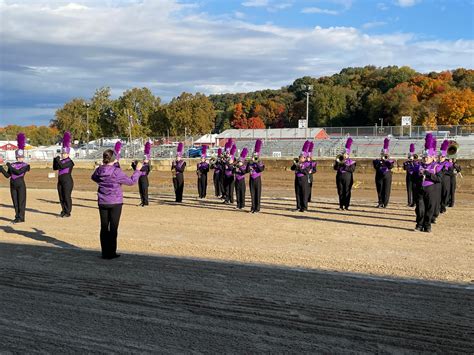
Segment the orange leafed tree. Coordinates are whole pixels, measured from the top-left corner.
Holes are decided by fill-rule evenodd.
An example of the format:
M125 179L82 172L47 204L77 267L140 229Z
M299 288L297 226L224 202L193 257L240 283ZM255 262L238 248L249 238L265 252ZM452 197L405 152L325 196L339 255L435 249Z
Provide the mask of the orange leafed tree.
M474 124L474 92L470 89L465 89L463 90L453 90L440 96L440 103L438 109L438 124L447 125L470 124Z

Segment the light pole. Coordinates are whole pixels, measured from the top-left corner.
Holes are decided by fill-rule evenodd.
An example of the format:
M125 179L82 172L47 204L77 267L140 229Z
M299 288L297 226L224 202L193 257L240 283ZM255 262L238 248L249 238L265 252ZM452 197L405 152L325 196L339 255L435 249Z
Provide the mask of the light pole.
M86 129L87 141L86 150L86 154L89 155L89 142L90 138L89 121L89 116L88 112L90 105L90 103L86 102L85 101L83 105L86 107Z
M383 122L383 118L379 118L380 123L381 121L380 128L379 132L383 134L384 133Z
M300 87L304 90L306 90L305 95L306 93L306 125L305 130L306 128L305 135L307 139L308 134L307 134L309 126L309 96L311 93L313 89L313 85L303 85Z
M129 135L130 145L132 156L133 159L134 157L134 147L132 141L132 132L133 116L131 115L128 116L129 120Z

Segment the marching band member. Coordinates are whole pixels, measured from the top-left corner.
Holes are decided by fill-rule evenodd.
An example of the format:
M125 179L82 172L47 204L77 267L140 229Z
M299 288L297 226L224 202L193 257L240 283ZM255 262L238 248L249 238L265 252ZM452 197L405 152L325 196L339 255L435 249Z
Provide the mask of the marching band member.
M249 185L251 196L251 201L252 205L250 213L257 213L260 211L261 199L262 184L261 179L261 175L265 168L264 163L260 159L262 143L262 139L257 139L254 148L253 156L253 160L247 164L247 171L250 175Z
M305 141L301 152L298 158L294 160L291 170L295 171L295 193L296 197L297 211L304 212L308 210L308 200L307 202L309 184L308 175L310 174L311 166L306 162L306 158L309 147L309 141Z
M98 184L98 204L101 224L100 235L100 240L103 259L113 259L121 256L116 253L118 229L123 203L123 194L121 185L125 184L130 186L138 182L141 172L142 164L138 161L136 169L130 178L117 165L117 159L113 150L109 149L103 152L102 164L94 172L91 179Z
M440 168L436 162L436 149L433 148L433 137L431 133L428 133L425 138L425 150L422 163L416 166L414 171L416 194L416 207L415 211L416 215L416 224L415 231L431 232L431 225L437 201L437 196L436 185L440 185L441 179Z
M347 210L349 209L351 197L351 191L353 183L353 174L355 170L356 166L356 162L350 158L351 148L353 141L353 139L349 137L346 142L345 149L344 153L337 156L333 168L337 171L336 176L336 182L337 190L339 198L339 208L342 210L346 209Z
M414 186L414 179L413 175L415 166L419 164L418 157L415 153L415 144L411 143L409 152L408 156L408 160L403 163L403 168L406 172L406 184L408 204L409 207L415 207Z
M234 164L235 185L236 199L238 209L243 209L245 206L245 196L246 190L245 175L247 171L247 163L245 162L248 152L248 148L243 148L242 152L241 152L240 156Z
M455 200L455 196L457 180L457 175L460 175L462 170L460 165L459 165L454 157L450 157L449 160L453 165L453 170L451 175L450 188L450 199L448 205L448 207L454 207Z
M217 157L212 157L211 160L210 165L210 169L214 169L213 176L213 180L215 192L215 196L218 197L222 197L223 193L222 179L221 178L223 173L222 166L222 148L218 148Z
M140 172L140 176L138 182L139 192L141 201L140 206L144 207L149 205L148 190L149 185L149 181L148 176L151 170L151 165L150 161L151 153L151 143L146 141L144 148L144 158ZM131 166L133 170L137 170L138 161L134 161Z
M15 152L16 162L12 164L8 162L6 163L7 169L0 165L0 171L6 178L10 178L10 188L11 196L15 211L15 218L11 223L20 223L25 222L26 198L26 185L24 179L25 174L30 170L30 165L24 162L26 141L26 137L24 133L19 133L17 136L17 146L18 148Z
M224 164L224 186L225 198L224 203L229 204L234 202L234 157L236 150L235 144L233 144L229 151L228 156Z
M383 148L381 152L381 158L373 160L373 166L376 171L375 179L375 183L377 191L378 199L378 203L377 208L386 208L389 202L391 189L392 179L392 173L391 169L393 168L395 161L390 159L389 152L389 138L385 138Z
M441 180L441 188L440 211L441 214L445 213L450 200L450 195L451 187L450 189L451 180L451 176L453 173L454 167L452 163L447 159L447 150L449 146L449 140L444 140L440 148L439 163L441 170L442 179Z
M440 213L441 207L441 189L442 191L441 182L441 176L440 179L439 183L434 184L435 194L435 202L433 216L431 222L431 224L436 224L436 221ZM440 165L439 164L438 157L436 153L437 149L437 141L435 137L432 137L431 141L432 147L433 152L434 150L433 162L436 166L437 170L439 170L439 173L442 174Z
M70 132L65 132L62 141L61 156L58 156L53 159L53 170L58 170L58 178L57 189L62 210L59 217L70 217L72 209L72 200L71 196L74 184L71 173L75 163L69 157L71 141L71 136Z
M198 189L198 194L201 199L206 197L207 187L207 175L209 171L209 162L208 164L206 160L207 154L207 145L203 145L201 149L201 160L197 165L196 174L197 172L198 179L197 183Z
M313 175L316 173L317 169L317 162L313 161L312 156L313 151L314 147L314 142L310 142L308 151L307 160L311 167L310 173L308 176L309 181L308 192L308 203L311 202L312 195L313 179L314 181Z
M173 178L173 183L175 194L175 201L181 203L183 195L184 187L184 173L186 166L186 162L182 158L184 147L184 143L180 142L177 148L177 154L176 159L172 163L171 169Z

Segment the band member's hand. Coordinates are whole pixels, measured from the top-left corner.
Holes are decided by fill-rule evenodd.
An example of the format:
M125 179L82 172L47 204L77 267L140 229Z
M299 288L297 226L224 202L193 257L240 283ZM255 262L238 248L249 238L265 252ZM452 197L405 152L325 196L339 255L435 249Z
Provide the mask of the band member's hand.
M136 170L139 170L137 171L141 170L141 169L143 165L141 162L137 162L136 166Z

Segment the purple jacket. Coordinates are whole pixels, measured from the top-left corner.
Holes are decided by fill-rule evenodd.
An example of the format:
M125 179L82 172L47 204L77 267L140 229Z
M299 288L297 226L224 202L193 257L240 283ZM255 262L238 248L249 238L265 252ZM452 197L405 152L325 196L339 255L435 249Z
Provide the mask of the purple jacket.
M134 171L131 177L129 177L118 167L114 165L102 165L95 170L91 178L94 181L98 184L98 205L115 204L123 204L123 194L121 186L122 184L129 185L134 185L138 180L141 175L141 171Z

